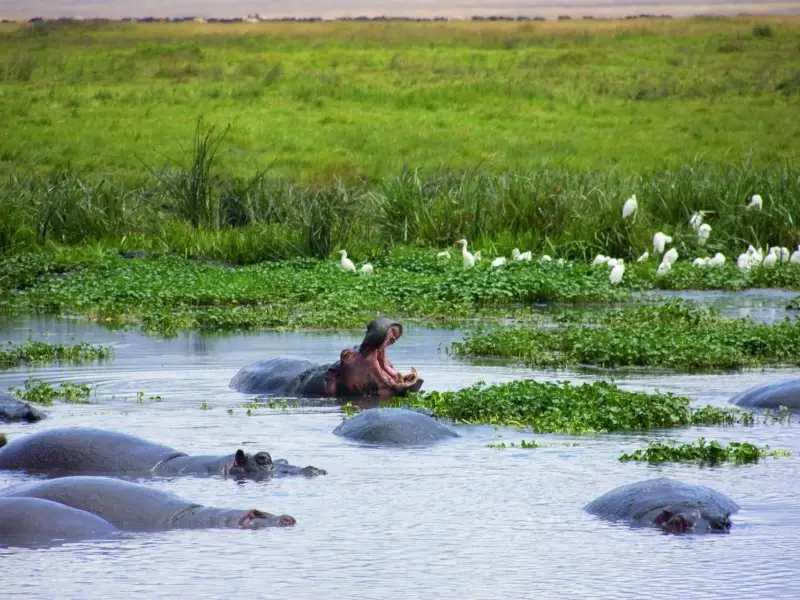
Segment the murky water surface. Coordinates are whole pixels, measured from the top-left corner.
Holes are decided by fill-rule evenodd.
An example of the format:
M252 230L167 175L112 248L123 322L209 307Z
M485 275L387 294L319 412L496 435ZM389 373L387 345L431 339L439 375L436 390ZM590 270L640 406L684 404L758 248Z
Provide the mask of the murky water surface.
M330 473L314 480L286 478L268 482L237 484L230 480L187 478L150 483L203 504L291 513L299 522L293 529L256 531L185 531L133 535L129 539L66 545L55 549L1 549L2 598L301 598L305 599L492 598L800 598L800 498L800 432L796 426L683 430L660 433L582 437L535 435L546 447L534 450L489 449L487 442L531 439L531 434L487 427L458 427L461 437L426 449L374 448L347 442L331 433L342 417L335 407L259 410L252 416L237 407L249 398L227 388L238 368L265 357L291 354L325 362L359 340L359 334L261 334L208 338L192 335L172 340L149 339L134 333L111 332L79 321L43 319L0 323L0 339L114 344L116 359L102 365L56 366L0 371L0 390L36 375L54 383L65 380L97 383L97 403L90 406L57 405L47 410L50 418L38 424L4 426L10 438L47 428L92 425L141 436L192 453L228 453L240 446L264 449L295 464L320 466ZM713 486L742 504L731 535L675 537L603 522L581 511L584 504L615 486L661 475ZM389 355L402 371L414 364L425 378L425 389L456 389L478 381L499 382L528 377L544 380L590 381L599 375L526 369L507 365L479 366L454 359L443 350L462 333L410 328ZM795 455L750 466L705 468L689 465L651 466L618 462L615 457L660 436L689 441L701 435L723 441L744 440L792 450ZM800 375L800 370L767 370L717 375L638 374L616 379L624 389L672 391L721 406L746 387ZM26 476L0 472L0 487L26 481ZM164 397L162 402L136 404L137 392Z

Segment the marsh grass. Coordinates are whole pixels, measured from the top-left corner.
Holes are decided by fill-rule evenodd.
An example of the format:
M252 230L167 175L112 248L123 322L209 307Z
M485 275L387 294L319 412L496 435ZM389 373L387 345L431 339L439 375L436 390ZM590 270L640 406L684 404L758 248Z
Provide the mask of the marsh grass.
M784 457L792 455L790 451L782 450L769 450L768 445L762 448L747 442L730 442L726 446L715 440L707 441L702 437L694 442L686 444L679 444L674 440L650 442L645 450L636 450L629 454L623 454L619 456L619 461L640 461L652 463L675 462L694 462L713 465L725 462L732 462L738 464L746 464L759 462L762 458L771 457Z
M406 402L411 405L426 408L441 416L460 423L479 423L525 427L541 433L583 434L684 427L692 425L730 425L734 423L753 424L753 414L735 409L706 406L699 410L699 419L695 420L689 398L669 393L655 393L651 394L624 391L611 383L601 381L590 384L575 385L565 381L556 383L522 380L496 385L487 385L481 382L457 391L433 392L422 392L410 395L408 399L392 401L397 405Z

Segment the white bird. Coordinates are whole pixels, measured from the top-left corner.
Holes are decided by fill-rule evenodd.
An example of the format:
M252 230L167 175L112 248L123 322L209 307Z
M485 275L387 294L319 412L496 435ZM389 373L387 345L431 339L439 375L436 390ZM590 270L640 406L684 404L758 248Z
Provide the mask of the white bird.
M637 259L637 262L641 263L647 261L649 257L649 253L650 252L646 251Z
M613 285L619 284L622 280L625 270L624 262L620 258L618 262L613 268L609 276L610 283Z
M462 262L464 267L473 267L476 260L476 256L467 251L467 247L468 243L466 239L462 239L455 242L457 244L462 244Z
M693 267L705 267L703 266L709 265L708 264L710 260L709 258L701 258L699 257L695 259L694 260L692 264Z
M774 253L771 252L763 259L762 266L766 268L771 268L775 266L778 262L778 256Z
M672 243L672 237L668 236L661 232L657 232L653 238L653 242L654 252L659 255L663 253L665 247L667 243Z
M605 264L608 262L609 258L601 254L598 254L595 258L592 264L594 266L600 265L601 264Z
M343 270L347 272L356 272L356 268L354 264L351 260L347 258L347 254L346 250L339 250L338 253L341 254L340 267Z
M793 264L800 264L800 246L799 244L797 251L793 252L790 258L790 262Z
M512 250L512 259L516 261L532 261L532 252L528 251L521 253L517 247Z
M665 259L660 264L657 270L657 275L663 275L670 271L672 264Z
M610 267L614 268L615 267L620 263L622 259L608 258L606 262L606 264Z
M482 260L481 251L476 251L474 254L474 259L475 261L479 261Z
M698 245L705 245L710 236L711 230L711 226L705 223L699 226L697 230L698 240Z
M441 252L440 251L437 255L437 258L444 258L449 259L451 255L450 255L449 251L445 250Z
M746 211L755 210L761 210L763 206L763 201L761 196L757 194L750 197L750 203L746 207Z
M674 248L672 248L663 255L663 260L669 262L671 266L677 261L678 257L678 251Z
M550 262L552 261L552 257L548 255L544 254L539 260L539 262L542 263Z
M491 263L491 268L496 268L506 264L506 258L501 256L494 259Z
M778 256L780 263L787 263L790 259L790 251L785 247L779 247L776 251L776 255Z
M717 252L714 257L708 260L707 265L711 267L720 267L725 264L726 258L722 253Z
M689 220L690 227L697 232L702 223L705 215L705 211L698 211L693 213Z
M360 272L361 273L365 275L372 275L374 271L373 267L370 263L366 263L361 267Z
M742 270L749 270L751 267L751 257L748 253L743 253L738 256L737 261L737 266Z
M622 216L624 220L634 215L638 207L636 196L632 195L624 204L622 211Z

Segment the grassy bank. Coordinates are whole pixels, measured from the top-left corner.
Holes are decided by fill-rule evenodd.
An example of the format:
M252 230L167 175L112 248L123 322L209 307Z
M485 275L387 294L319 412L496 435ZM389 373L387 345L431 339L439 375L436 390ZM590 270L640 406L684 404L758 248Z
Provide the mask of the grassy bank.
M361 23L355 22L232 25L91 23L0 25L0 172L35 164L50 168L71 165L85 171L137 179L143 162L159 166L165 157L178 158L199 114L221 127L231 122L230 147L221 154L223 166L245 177L275 162L274 171L297 183L391 177L407 164L425 168L486 166L525 173L546 163L574 168L617 169L625 173L689 162L699 155L715 162L752 154L758 163L797 156L797 111L800 86L800 20L796 17L614 21L528 22Z

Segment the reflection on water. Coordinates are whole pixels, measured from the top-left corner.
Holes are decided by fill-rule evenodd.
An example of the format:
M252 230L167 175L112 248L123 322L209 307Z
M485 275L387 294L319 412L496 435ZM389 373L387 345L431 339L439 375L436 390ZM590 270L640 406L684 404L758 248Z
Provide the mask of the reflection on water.
M183 478L150 483L205 504L290 513L299 520L294 529L255 531L183 531L141 535L122 540L72 544L45 550L0 549L4 571L2 598L41 598L49 593L60 598L405 598L409 597L468 598L797 598L796 552L800 549L800 510L797 499L800 435L795 427L772 426L694 429L659 433L580 437L540 435L493 427L459 427L462 437L428 448L400 449L363 447L331 435L342 416L333 406L279 410L259 409L251 416L237 406L248 399L226 387L240 366L274 355L297 355L320 361L335 359L342 347L357 343L361 334L267 334L218 337L189 336L159 341L128 332L112 332L74 320L37 319L0 325L0 340L85 341L115 344L116 358L103 365L51 366L0 371L0 389L21 384L28 376L97 383L98 403L88 406L57 405L47 410L50 418L38 424L4 426L9 438L51 427L89 425L131 433L190 452L231 452L240 445L259 446L296 464L324 467L330 474L313 480L294 478L240 485L228 480ZM743 507L729 536L673 537L601 522L580 510L586 502L618 485L661 475L709 485L731 496ZM591 381L599 375L526 369L507 365L475 365L455 360L443 350L462 333L411 327L388 353L402 371L414 364L425 379L425 389L456 389L480 380L497 382L526 377ZM687 441L702 435L723 441L742 440L793 450L794 457L738 467L701 468L691 465L651 466L617 462L617 454L643 446L647 439L665 436ZM767 370L721 375L638 374L616 380L625 389L686 393L701 402L723 404L740 390L799 372ZM546 447L534 450L485 448L492 440L516 441L533 437ZM135 392L163 396L163 402L136 404ZM22 482L25 476L0 472L0 487Z

